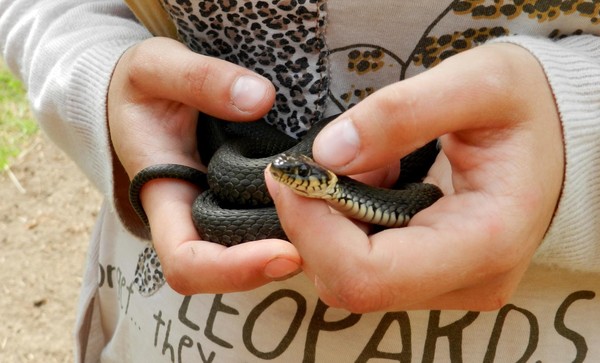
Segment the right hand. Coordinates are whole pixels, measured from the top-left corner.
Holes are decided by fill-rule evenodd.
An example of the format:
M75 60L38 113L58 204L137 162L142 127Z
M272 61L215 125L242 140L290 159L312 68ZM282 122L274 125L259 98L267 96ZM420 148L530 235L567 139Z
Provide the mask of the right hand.
M273 85L267 80L248 70L228 62L194 53L180 43L166 38L151 38L127 50L117 64L110 84L108 98L108 119L111 139L117 159L115 163L115 192L126 190L129 184L126 177L119 178L117 170L124 170L130 179L147 166L164 163L182 164L205 170L198 155L196 141L196 123L198 110L219 118L234 121L249 121L258 119L272 107L275 93ZM149 182L142 188L141 200L149 219L154 246L159 256L166 280L173 289L183 294L206 293L219 293L248 290L291 275L300 269L301 257L291 243L279 240L267 240L248 243L228 248L201 239L194 227L191 217L191 204L200 191L189 183L172 179L160 179Z

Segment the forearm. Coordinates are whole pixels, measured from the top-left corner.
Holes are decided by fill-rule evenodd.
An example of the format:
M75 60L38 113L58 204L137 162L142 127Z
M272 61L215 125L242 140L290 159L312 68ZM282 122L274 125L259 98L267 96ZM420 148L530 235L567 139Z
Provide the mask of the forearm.
M31 0L0 0L0 44L4 59L13 72L23 81L28 90L33 110L41 126L59 147L69 154L88 176L105 195L112 195L112 161L106 119L106 98L109 81L115 65L121 54L130 46L149 36L145 29L136 22L122 1L95 1L57 0L48 2Z
M582 35L569 37L558 41L515 36L500 39L500 41L518 44L528 49L537 57L544 69L553 92L562 123L565 152L565 173L562 194L553 221L535 258L535 262L586 271L600 271L600 182L600 86L600 38ZM528 98L523 94L524 101Z

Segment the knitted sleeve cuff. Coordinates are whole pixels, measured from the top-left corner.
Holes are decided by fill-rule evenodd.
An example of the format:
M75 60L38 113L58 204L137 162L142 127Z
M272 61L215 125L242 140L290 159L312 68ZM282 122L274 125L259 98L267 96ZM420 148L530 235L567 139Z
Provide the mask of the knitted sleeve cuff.
M544 69L555 98L562 124L565 149L565 176L562 193L554 218L546 235L534 258L534 262L575 270L600 272L600 37L581 35L569 37L556 41L547 39L522 36L513 36L497 39L496 42L507 42L521 46L529 50L538 60Z

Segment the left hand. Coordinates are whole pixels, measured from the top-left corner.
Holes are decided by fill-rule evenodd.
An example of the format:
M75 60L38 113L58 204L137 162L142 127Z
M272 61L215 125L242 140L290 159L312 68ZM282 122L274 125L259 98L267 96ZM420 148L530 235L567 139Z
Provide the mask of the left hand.
M167 38L153 37L129 48L117 63L110 83L107 108L111 140L116 157L114 161L115 193L126 192L131 178L147 166L165 163L175 163L202 169L196 138L198 110L213 116L234 121L250 121L261 117L272 107L275 91L272 84L265 78L251 71L223 60L195 53L179 42ZM215 293L246 291L289 276L299 270L300 258L295 248L285 241L273 239L239 245L229 248L203 240L194 227L191 216L191 206L199 191L198 187L186 182L168 178L152 180L143 187L140 195L152 232L153 244L160 259L165 279L172 289L182 294ZM114 200L123 212L130 208L126 194ZM130 226L140 218L122 213L123 221Z
M564 171L564 154L560 121L552 93L540 64L527 50L509 43L481 46L450 58L433 69L412 78L381 89L341 116L320 133L314 145L315 160L339 174L356 175L395 164L403 156L432 139L441 138L442 151L426 180L440 186L446 195L429 208L417 214L406 228L389 229L369 236L352 221L330 209L324 201L302 198L267 177L284 229L303 259L303 270L315 284L320 298L329 305L359 312L384 310L435 309L489 310L499 308L507 302L524 274L551 221L561 191Z

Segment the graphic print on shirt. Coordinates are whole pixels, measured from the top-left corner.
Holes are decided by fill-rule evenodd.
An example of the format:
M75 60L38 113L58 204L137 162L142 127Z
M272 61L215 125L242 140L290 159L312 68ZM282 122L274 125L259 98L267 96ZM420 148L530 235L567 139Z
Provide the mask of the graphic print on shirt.
M576 0L568 1L526 0L521 1L487 0L452 1L436 15L431 23L423 25L423 30L416 43L403 47L410 50L405 54L400 54L377 44L358 43L332 48L327 47L327 15L326 0L217 1L161 0L176 24L181 39L193 50L238 64L262 74L273 82L277 91L276 103L268 118L271 123L292 136L302 135L310 125L321 117L327 104L331 104L337 109L336 113L345 111L381 87L433 67L449 57L498 37L516 33L505 24L528 22L543 24L540 35L552 39L581 33L583 27L600 25L600 2ZM151 295L165 283L154 248L150 247L139 258L135 284L147 295ZM570 34L562 33L551 25L565 16L577 17L580 28L574 28ZM454 17L469 18L465 29L450 29L445 25L462 23Z
M351 44L329 49L329 64L339 66L330 68L330 79L335 80L351 80L347 82L332 82L329 92L331 102L342 112L353 106L386 84L405 79L411 69L413 75L438 65L441 61L459 53L497 38L518 33L505 26L507 22L523 20L540 24L544 23L546 30L539 35L552 39L558 39L571 35L583 34L581 28L577 28L566 34L553 27L551 22L566 16L577 16L581 27L600 25L600 4L592 1L552 1L538 0L516 1L496 1L473 0L469 1L454 1L437 16L433 22L427 25L420 38L407 54L402 55L378 44ZM468 17L477 22L481 21L481 26L474 27L472 22L464 29L453 29L450 33L444 25L445 22L456 23L451 17Z
M250 299L230 294L183 296L169 292L157 298L162 304L151 303L134 289L131 277L118 266L101 264L99 285L102 290L113 290L118 301L116 307L123 316L123 321L134 329L137 346L144 347L144 355L153 362L229 362L300 361L308 363L330 361L331 349L339 349L332 354L341 362L368 362L375 360L402 362L456 362L471 361L494 362L521 362L554 361L584 362L586 358L595 356L594 330L599 322L597 292L599 287L593 278L577 284L574 275L564 281L545 280L540 286L539 282L525 282L524 291L538 285L540 295L549 290L549 285L560 285L559 293L554 293L555 298L545 300L541 306L538 301L525 299L514 301L493 312L439 311L386 312L360 315L329 307L313 295L304 295L293 289L280 285L265 286L254 293ZM562 351L560 359L549 360L557 350ZM332 348L331 342L348 341Z
M135 271L134 282L138 289L138 292L143 296L149 296L151 295L163 286L166 281L163 274L159 258L155 250L152 246L147 246L139 256Z

